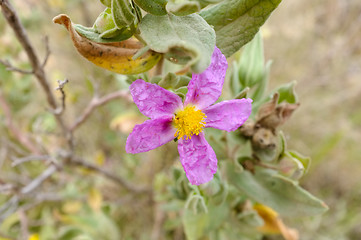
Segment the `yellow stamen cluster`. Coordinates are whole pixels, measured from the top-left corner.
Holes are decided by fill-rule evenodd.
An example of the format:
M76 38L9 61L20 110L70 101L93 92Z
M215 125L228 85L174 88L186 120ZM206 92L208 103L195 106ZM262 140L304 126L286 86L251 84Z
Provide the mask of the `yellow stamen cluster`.
M186 139L190 139L193 134L198 135L203 129L206 123L205 120L206 116L202 111L195 108L195 106L188 105L183 109L177 112L176 113L174 118L173 121L174 126L177 128L177 131L174 136L181 140L186 135Z

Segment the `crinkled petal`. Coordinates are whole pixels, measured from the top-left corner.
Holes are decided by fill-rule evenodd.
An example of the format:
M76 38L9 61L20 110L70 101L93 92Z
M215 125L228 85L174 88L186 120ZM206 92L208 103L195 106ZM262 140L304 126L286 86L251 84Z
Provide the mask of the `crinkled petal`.
M158 119L150 119L139 125L136 125L133 130L130 134L127 139L126 146L126 152L135 154L136 153L145 152L156 148L174 139L175 137L176 130L172 127L171 118L163 118Z
M182 102L181 98L177 95L155 84L148 83L141 79L139 79L130 84L130 91L134 101L141 113L148 117L153 119L161 117L170 116L174 113L176 109L182 107Z
M180 155L180 160L182 164L188 179L193 185L199 185L207 182L212 180L213 176L217 170L217 159L215 154L213 150L206 140L203 133L198 134L200 135L193 135L191 139L183 139L179 140L178 150Z
M205 128L211 127L227 131L233 131L240 127L249 117L251 113L252 109L252 99L235 99L233 100L223 101L207 108L203 110L204 114L208 117L205 119L206 123Z
M185 101L185 104L194 104L200 109L207 107L215 102L219 98L221 94L225 76L228 65L225 57L217 47L216 47L213 53L210 66L203 72L199 74L193 74L190 82L188 86L188 90Z

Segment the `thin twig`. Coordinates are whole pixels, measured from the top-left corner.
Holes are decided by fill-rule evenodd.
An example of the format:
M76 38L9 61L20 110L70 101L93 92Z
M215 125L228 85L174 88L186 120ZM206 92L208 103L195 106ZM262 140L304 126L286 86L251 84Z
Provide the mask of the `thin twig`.
M14 167L18 165L22 164L26 162L33 161L42 161L49 160L50 156L46 155L31 155L26 157L20 158L14 158L11 166Z
M3 110L5 116L6 124L9 130L16 139L25 147L34 154L40 154L40 150L32 143L30 139L19 130L19 128L14 125L12 116L10 108L4 97L0 91L0 106Z
M42 67L39 61L39 59L32 45L29 40L28 36L25 29L21 23L19 18L15 10L8 0L1 0L0 5L1 3L2 12L4 16L8 23L14 31L18 41L19 41L22 46L27 54L35 76L36 76L44 90L47 96L47 99L52 108L56 109L56 102L53 94L51 90Z
M14 195L6 202L0 207L0 222L1 222L10 215L15 212L18 207L19 203L19 199L18 196Z
M177 75L183 75L187 73L189 71L190 67L189 66L185 66L184 68L180 70L175 73Z
M161 76L163 71L164 60L164 56L162 55L161 59L159 61L156 66L154 76Z
M0 63L6 67L6 70L11 71L17 72L23 74L32 74L35 73L31 70L26 70L15 67L8 61L6 60L1 60L0 58Z
M121 177L107 171L95 165L85 161L83 159L77 158L72 158L68 163L71 165L80 166L89 170L95 171L96 173L100 174L109 179L119 184L129 191L135 193L148 193L150 190L145 186L141 186L135 185L122 178Z
M0 184L0 194L5 194L9 192L12 192L15 188L15 186L11 184Z
M42 174L37 177L24 187L20 190L20 193L26 195L24 194L28 194L34 190L38 187L55 172L56 172L58 168L53 164L46 169L42 172Z
M65 200L65 197L62 196L55 193L40 193L42 192L38 193L34 196L30 196L31 198L29 199L34 201L21 206L20 209L21 209L26 212L27 211L45 202L61 202ZM67 200L72 199L81 200L79 197L66 197ZM25 199L25 198L26 197L22 198Z
M46 65L50 55L51 51L50 52L49 40L48 36L45 36L44 40L45 48L46 51L44 59L42 64L41 66L44 70L45 65Z
M54 114L59 115L63 113L65 109L65 106L66 94L63 88L64 88L65 84L66 84L70 81L67 79L66 79L62 81L58 80L58 87L54 90L59 90L61 93L61 103L62 103L60 108L57 108L54 112Z
M22 239L28 239L29 235L28 226L28 220L24 210L20 208L18 211L18 215L19 215L21 229L22 235Z
M19 195L14 195L4 204L0 207L0 222L8 216L13 213L18 209L19 201L26 195L32 192L37 188L46 180L50 177L51 177L53 173L57 171L59 169L53 164L46 169L37 177L25 186L21 188L19 192L21 194Z
M102 97L103 98L99 98L95 96L90 102L80 117L77 118L74 124L70 127L70 131L72 132L82 124L85 122L85 121L92 113L96 108L105 104L115 99L122 98L124 98L130 101L131 101L131 99L128 91L123 90L119 90L119 91L114 92Z

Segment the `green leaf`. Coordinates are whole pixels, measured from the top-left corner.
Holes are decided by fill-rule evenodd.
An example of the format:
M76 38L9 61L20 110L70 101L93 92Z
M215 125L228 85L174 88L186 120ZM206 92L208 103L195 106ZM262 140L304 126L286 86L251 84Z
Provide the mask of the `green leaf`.
M279 169L281 174L291 179L296 180L300 179L305 173L305 167L301 161L295 157L293 157L291 153L289 151L285 152L282 159L281 159L279 163ZM311 160L309 159L303 158L304 161Z
M244 171L240 173L235 172L232 166L228 166L227 171L230 182L247 195L254 200L270 207L282 215L292 217L296 217L314 215L324 213L328 208L326 204L302 188L296 183L287 178L279 175L274 171L267 169L256 167L254 176L250 171Z
M224 0L191 0L197 2L200 4L201 8L203 8L209 5L210 4L215 4L220 2Z
M168 0L134 0L135 3L141 8L145 11L151 14L159 16L165 15L167 14L166 7Z
M56 226L56 221L53 215L50 207L49 207L46 206L41 209L41 221L45 222L47 224L44 224L41 228L39 232L39 239L50 239L54 237L58 232L58 230Z
M262 79L258 84L257 88L254 91L251 98L256 102L261 101L264 96L266 92L268 86L269 80L269 76L272 63L272 61L270 60L268 61L267 62L264 71L264 75Z
M0 225L0 228L1 232L8 233L12 232L11 231L11 228L18 224L19 224L20 220L19 215L18 213L12 213L14 214L7 215L3 215L2 217L6 216L5 217L2 221ZM6 204L2 204L3 207ZM5 212L5 214L8 214L8 212ZM11 206L10 206L11 208L13 207ZM4 214L4 212L1 213Z
M126 28L117 31L114 37L109 38L105 38L104 35L97 33L94 28L91 28L85 27L79 24L75 24L73 25L75 29L79 34L92 41L100 43L119 42L127 39L131 37L133 34L131 31ZM109 34L108 36L105 37L109 37Z
M209 219L208 222L207 231L205 232L208 232L216 230L229 218L230 210L231 209L229 205L225 202L224 202L220 205L211 205L209 206L208 219Z
M310 167L311 163L311 158L309 157L304 156L296 151L287 151L288 156L298 160L300 162L301 162L305 170L305 173L307 173Z
M248 93L250 89L251 88L247 87L245 88L237 94L234 98L235 99L239 99L246 98Z
M257 113L260 106L265 103L270 101L273 97L275 93L278 93L279 95L278 103L285 101L291 104L297 103L298 102L298 98L295 89L296 81L293 81L293 82L282 85L279 87L275 89L269 94L264 97L258 101L254 101L253 105L252 106L252 114L253 114Z
M279 4L282 0L225 0L207 9L201 10L200 15L211 25L213 25L217 36L217 41L216 45L220 48L223 54L228 57L237 51L245 44L251 40L272 12Z
M241 221L242 225L246 225L252 227L259 227L265 224L263 220L258 214L255 210L251 209L247 210L244 210L236 217Z
M208 143L211 145L217 156L217 159L226 159L228 158L226 150L226 143L222 137L222 132L216 129L212 128L208 128L206 129L205 130L205 135Z
M213 29L197 14L193 14L185 16L176 16L171 14L164 16L156 16L149 14L147 14L139 25L141 36L151 49L157 52L164 53L167 59L175 63L182 64L186 64L190 66L192 71L198 73L202 72L207 68L210 63L215 44L215 34Z
M236 61L233 61L232 64L232 72L230 76L230 88L231 90L233 95L238 95L239 91L243 89L243 85L242 87L239 80L239 73L238 75L239 69L239 67Z
M100 38L105 39L113 38L119 35L120 33L121 35L121 31L117 28L112 28L114 29L110 29L101 33L99 36Z
M199 3L197 2L191 2L187 1L185 2L177 3L173 3L171 2L167 4L167 10L175 15L179 16L183 16L198 12L200 9L201 8Z
M188 198L185 204L185 209L187 209L191 210L195 213L207 213L208 211L208 207L206 206L204 197L200 194L198 188L194 186L192 186L193 189L197 189L195 190L194 190L190 193Z
M222 180L220 176L220 171L216 171L218 172L214 175L214 179L206 184L201 185L200 188L202 192L203 195L207 196L208 202L206 203L216 206L223 204L228 194L228 185L223 181ZM208 210L211 211L211 209Z
M253 40L246 44L243 49L238 61L233 63L233 72L231 78L231 88L235 91L232 93L238 92L242 89L250 88L251 90L249 96L253 99L254 103L256 103L263 98L268 84L271 61L267 62L266 66L265 66L263 42L262 37L259 31L253 39ZM238 94L236 98L238 98Z
M184 100L186 95L188 91L188 89L185 85L184 87L181 87L175 90L175 93L183 99L181 100Z
M111 0L100 0L101 3L107 7L109 7L110 9L111 5Z
M88 212L83 214L73 215L67 215L67 220L71 226L80 230L85 234L93 239L112 240L116 240L121 239L121 235L118 228L115 223L110 217L106 215L101 211L96 211L94 212Z
M265 72L264 65L264 54L262 37L260 33L258 33L243 49L241 56L239 60L239 80L243 87L251 87L258 83L264 79Z
M182 87L187 86L191 78L183 75L179 76L171 72L169 72L169 73L165 75L163 79L158 82L158 85L162 87L167 89L168 88L177 89Z
M116 28L114 21L113 22L112 12L110 8L106 8L98 17L95 22L93 26L94 30L98 33L102 33L109 30Z
M135 18L135 14L133 13L133 9L128 0L112 0L111 9L113 20L116 26L120 29L129 26L134 23Z
M285 84L276 89L274 92L278 92L279 94L278 104L284 101L285 101L292 104L297 102L298 100L295 90L296 81L293 81L293 82Z
M208 224L209 218L207 213L195 213L191 210L185 209L183 213L182 220L184 228L185 234L188 240L197 240L203 236L205 232L205 230Z
M73 239L81 235L82 233L82 231L80 229L69 226L67 226L59 229L57 239L60 240L64 240Z

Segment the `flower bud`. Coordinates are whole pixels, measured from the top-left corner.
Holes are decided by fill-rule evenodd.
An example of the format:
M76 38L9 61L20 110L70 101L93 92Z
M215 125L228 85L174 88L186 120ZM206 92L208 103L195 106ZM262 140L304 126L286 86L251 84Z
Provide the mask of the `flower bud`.
M102 33L110 30L115 28L115 24L113 20L111 10L110 8L106 8L98 17L95 22L93 27L95 30L97 32L101 34Z

